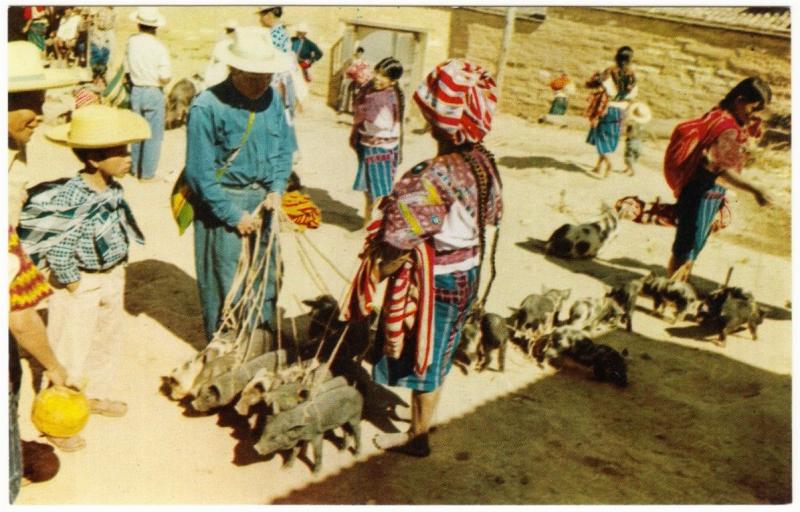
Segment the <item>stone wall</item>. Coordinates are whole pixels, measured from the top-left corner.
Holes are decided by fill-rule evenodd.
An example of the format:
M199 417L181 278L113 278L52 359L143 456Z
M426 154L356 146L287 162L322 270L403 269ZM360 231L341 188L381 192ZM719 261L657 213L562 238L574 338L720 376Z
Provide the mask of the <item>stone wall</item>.
M686 118L699 114L720 100L733 85L750 74L757 74L769 81L774 93L773 111L782 115L790 112L790 41L783 38L696 26L596 9L575 7L549 7L544 23L517 19L501 96L500 109L533 120L548 110L551 94L541 72L555 73L564 69L576 82L579 91L570 100L570 114L580 114L585 106L586 89L582 85L591 74L613 64L613 57L618 46L629 45L635 49L634 60L640 82L640 99L648 103L657 118ZM459 9L454 11L451 23L451 55L472 58L494 72L502 38L505 18Z

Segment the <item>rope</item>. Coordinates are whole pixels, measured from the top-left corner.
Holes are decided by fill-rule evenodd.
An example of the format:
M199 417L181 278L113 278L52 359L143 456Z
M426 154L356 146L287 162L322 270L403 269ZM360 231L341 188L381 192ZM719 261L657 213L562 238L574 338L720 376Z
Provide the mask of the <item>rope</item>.
M300 237L302 237L323 260L329 265L336 275L340 277L345 283L349 283L350 279L339 270L335 265L309 238L306 233L300 233Z

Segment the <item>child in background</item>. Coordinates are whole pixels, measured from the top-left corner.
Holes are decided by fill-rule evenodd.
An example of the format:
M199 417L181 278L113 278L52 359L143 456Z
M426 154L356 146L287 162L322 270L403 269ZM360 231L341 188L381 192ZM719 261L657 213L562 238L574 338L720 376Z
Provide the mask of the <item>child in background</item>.
M123 196L122 187L114 180L126 175L132 165L128 144L150 138L149 124L140 116L130 111L97 105L90 105L74 111L71 123L54 128L45 135L70 147L85 167L78 175L66 181L45 184L31 190L31 198L21 213L19 234L25 248L34 260L49 265L54 293L50 300L47 331L56 355L76 382L86 379L86 393L93 413L109 416L123 416L127 410L126 403L109 399L124 338L121 334L125 269L131 240L143 243L143 237ZM86 445L80 435L67 438L49 438L50 442L63 451L74 451Z
M357 152L359 165L353 189L365 191L365 226L370 223L372 206L378 198L389 195L392 189L395 173L401 158L400 152L402 141L402 123L404 107L404 97L397 83L403 72L402 64L391 56L382 60L375 66L373 79L358 91L353 103L354 118L349 145Z
M629 176L634 176L635 172L634 166L641 153L641 145L642 129L643 125L649 122L651 118L651 113L646 104L639 102L634 102L627 111L625 120L626 128L626 135L624 155L624 159L626 167L623 172Z
M549 115L563 115L566 113L568 106L568 96L575 93L575 85L566 73L562 71L559 76L552 80L549 85L554 94L549 113Z

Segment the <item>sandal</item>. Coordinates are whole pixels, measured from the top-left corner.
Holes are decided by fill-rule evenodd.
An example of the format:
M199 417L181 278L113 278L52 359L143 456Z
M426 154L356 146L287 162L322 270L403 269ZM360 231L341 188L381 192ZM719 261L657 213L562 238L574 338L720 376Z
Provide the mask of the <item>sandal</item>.
M90 412L93 414L98 414L110 417L120 417L125 415L127 411L127 404L124 402L105 399L89 399Z
M60 437L46 436L49 442L55 447L64 452L74 452L84 448L86 444L85 440L78 435L66 438Z

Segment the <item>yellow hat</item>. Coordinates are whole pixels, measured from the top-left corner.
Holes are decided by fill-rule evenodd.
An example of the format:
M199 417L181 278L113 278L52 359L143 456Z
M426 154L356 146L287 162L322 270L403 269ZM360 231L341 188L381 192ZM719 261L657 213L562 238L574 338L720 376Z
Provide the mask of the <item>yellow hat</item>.
M64 69L45 69L42 60L40 50L32 43L25 41L13 41L8 43L8 93L47 89L74 84L80 82L80 77L75 71Z
M133 143L150 138L151 134L150 126L143 117L129 110L102 105L89 105L73 111L71 122L54 128L47 132L46 136L52 140L77 148L105 148Z

